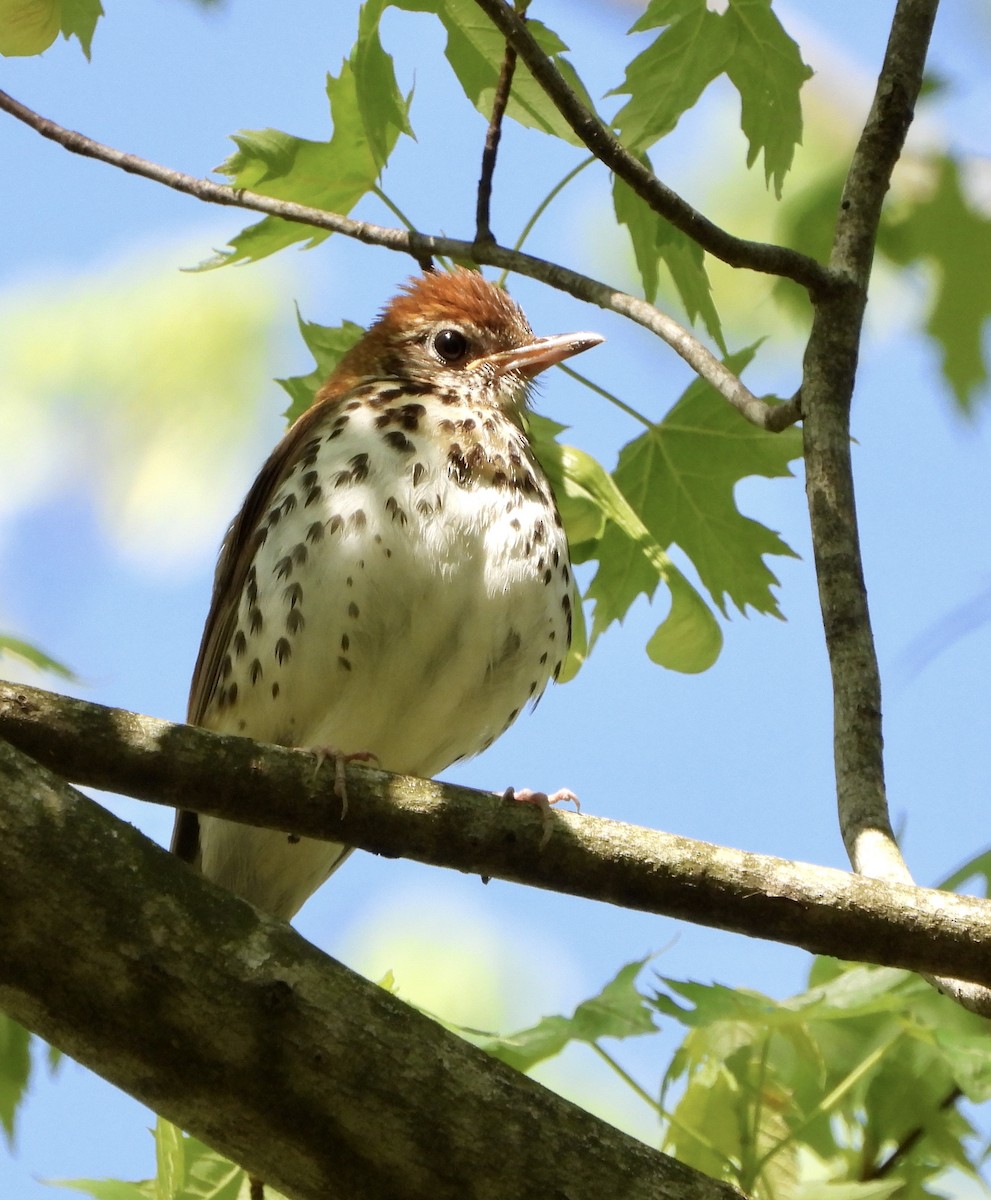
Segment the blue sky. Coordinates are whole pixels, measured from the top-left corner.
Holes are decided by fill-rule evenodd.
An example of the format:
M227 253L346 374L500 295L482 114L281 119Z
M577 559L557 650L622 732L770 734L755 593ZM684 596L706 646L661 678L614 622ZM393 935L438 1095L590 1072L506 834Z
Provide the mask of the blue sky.
M36 641L78 670L80 696L181 720L220 537L268 447L278 437L286 398L271 378L309 371L308 357L294 330L294 301L310 320L368 322L412 266L407 260L336 238L315 250L210 275L179 275L250 221L63 152L4 116L0 124L0 414L6 433L0 445L0 627ZM663 673L642 651L664 608L642 602L604 637L576 682L553 690L487 754L444 775L480 788L572 786L592 813L787 858L846 866L835 821L828 681L800 478L740 485L740 508L782 534L800 557L773 561L785 621L733 614L720 662L699 678ZM987 844L982 822L991 771L987 718L991 625L942 638L945 621L991 588L989 426L985 413L965 421L947 399L933 348L912 334L925 308L925 276L880 277L870 310L854 410L855 462L866 571L885 686L887 769L893 815L918 881L932 883ZM296 926L319 946L375 979L394 969L401 991L457 1020L506 1029L576 1006L625 963L656 951L659 972L785 995L801 987L809 960L795 950L582 901L358 854L302 911ZM300 4L282 24L247 3L206 14L185 3L110 6L87 65L75 45L57 44L39 60L5 61L3 88L44 114L110 144L203 176L227 155L234 130L272 126L317 139L328 134L323 81L350 49L358 6L344 1ZM390 13L382 34L406 88L415 82L414 141L402 142L384 187L423 228L470 235L483 119L467 113L442 57L443 38L422 18ZM152 1167L148 1112L68 1062L52 1082L41 1069L11 1156L0 1149L0 1196L29 1200L52 1193L36 1177L146 1176ZM815 69L802 171L815 172L815 156L848 143L868 104L890 5L792 3L780 8ZM579 364L593 379L659 417L689 381L683 364L641 330L521 279L510 283L538 333L598 328L609 340ZM987 201L990 24L974 0L941 12L931 61L955 85L919 125L917 145L949 143L972 164L971 182ZM660 175L731 228L747 233L764 201L761 179L739 180L743 141L719 131L735 113L729 93L719 90L654 156ZM609 232L606 181L588 171L537 228L529 249L625 287L635 287L623 242ZM802 344L752 278L742 288L716 275L731 345L771 335L748 380L754 390L789 394L797 384ZM538 14L565 39L593 97L621 82L632 8L546 0ZM539 136L510 127L503 143L493 227L508 242L545 191L577 160ZM545 382L539 406L610 467L635 426L557 372ZM652 1130L644 1114L576 1054L553 1077L647 1138ZM662 1069L676 1035L625 1048L622 1060L648 1087ZM112 808L164 843L172 820L163 809L114 799ZM920 666L919 644L934 633L940 652ZM391 224L383 206L370 200L358 214ZM235 362L214 348L227 337L239 348Z

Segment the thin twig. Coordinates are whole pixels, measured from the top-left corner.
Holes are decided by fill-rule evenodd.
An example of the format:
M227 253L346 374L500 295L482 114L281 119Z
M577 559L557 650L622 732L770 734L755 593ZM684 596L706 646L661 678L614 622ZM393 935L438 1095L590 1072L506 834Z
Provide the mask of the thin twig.
M781 428L782 406L770 405L753 395L694 335L673 319L645 301L575 271L493 243L484 244L383 227L330 212L197 178L102 144L43 117L0 90L0 107L44 136L72 152L104 162L205 201L240 208L335 232L369 244L412 255L420 264L436 256L446 256L506 269L537 280L586 302L628 317L662 339L750 421L759 427L776 431Z
M474 0L513 46L534 78L574 132L595 156L623 180L656 212L710 253L730 265L791 279L804 287L814 295L831 289L836 284L831 271L817 260L786 247L737 238L710 221L657 178L649 168L627 149L599 118L582 103L568 85L552 60L540 47L524 23L504 0Z
M508 104L517 57L514 48L507 42L493 101L492 111L486 133L482 157L476 209L476 244L495 241L491 228L491 201L493 180L504 115ZM517 11L521 20L525 20L525 11L529 0L517 0Z

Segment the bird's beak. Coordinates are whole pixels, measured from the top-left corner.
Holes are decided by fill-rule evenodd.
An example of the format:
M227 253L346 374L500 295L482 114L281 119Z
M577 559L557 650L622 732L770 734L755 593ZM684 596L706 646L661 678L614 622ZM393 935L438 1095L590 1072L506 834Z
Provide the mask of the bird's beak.
M605 340L603 336L589 331L540 338L524 346L491 354L476 360L472 365L472 369L489 367L499 376L515 371L531 379L547 368L597 345Z

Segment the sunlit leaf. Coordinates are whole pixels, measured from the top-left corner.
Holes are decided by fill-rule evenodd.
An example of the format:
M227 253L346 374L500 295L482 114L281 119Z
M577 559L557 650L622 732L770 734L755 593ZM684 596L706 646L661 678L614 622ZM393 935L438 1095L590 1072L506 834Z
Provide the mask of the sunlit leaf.
M30 1033L4 1014L0 1012L0 1121L9 1144L13 1145L16 1112L27 1088L31 1070L30 1047Z
M61 30L65 39L73 36L77 37L86 58L90 59L92 42L97 22L105 14L100 0L61 0Z
M55 41L61 26L61 0L0 0L0 54L7 57L36 55L42 53Z
M627 228L643 285L645 299L653 303L656 298L659 281L659 263L667 267L689 319L693 322L701 316L707 330L720 347L724 349L720 320L712 299L710 282L706 271L704 253L699 246L652 210L649 205L618 177L613 178L613 200L617 221Z
M340 326L329 327L306 321L297 313L298 325L304 341L315 359L315 368L308 375L291 377L277 381L291 397L291 404L285 415L290 424L309 408L317 391L332 373L345 353L362 335L364 331L361 326L346 320Z
M57 675L67 680L76 679L74 672L67 666L55 659L39 648L23 640L8 635L0 634L0 661L5 656L17 659L27 663L38 670Z
M614 477L624 495L659 546L679 545L689 557L718 607L724 612L726 596L743 612L749 605L759 612L781 615L771 589L778 581L764 562L764 555L795 555L776 533L738 511L734 493L735 485L746 476L783 477L792 475L787 463L801 455L801 433L793 428L778 434L767 433L744 419L709 384L696 379L663 420L623 448ZM727 363L737 374L752 359L753 348L727 358Z
M383 6L378 0L370 0L362 14L359 40L350 61L345 61L337 78L328 75L327 90L334 132L328 141L311 141L276 130L245 131L232 137L238 150L216 169L230 178L232 186L346 215L374 185L401 132L410 133L407 102L400 94L392 70L392 60L383 51L377 37L377 22ZM202 265L211 267L262 258L290 244L304 242L308 249L328 238L330 232L268 216L231 239L230 247Z
M556 1055L571 1041L594 1043L604 1038L624 1038L651 1033L656 1029L648 1005L636 988L636 980L648 959L644 959L625 965L599 994L578 1006L570 1018L559 1016L545 1018L533 1027L505 1037L485 1040L481 1048L519 1070L526 1071L538 1063Z
M627 146L642 151L670 132L684 113L694 106L707 86L724 72L741 96L741 126L748 141L747 166L764 154L765 178L780 196L781 186L803 132L799 91L812 72L802 61L797 45L785 32L771 8L771 0L731 0L723 13L712 12L704 0L653 0L631 29L632 33L661 27L662 33L628 65L624 82L615 92L631 96L614 120Z
M779 198L785 175L792 165L795 149L802 139L802 115L799 95L801 87L814 73L802 60L797 44L787 35L771 7L771 0L732 0L723 18L734 39L734 48L726 63L726 74L741 96L741 125L748 142L747 166L751 166L762 152L764 157L765 179Z
M940 348L943 373L960 407L969 411L989 377L985 336L991 306L991 274L986 267L991 258L991 218L970 203L962 188L957 162L947 156L933 161L934 187L930 193L883 227L879 247L898 264L925 262L934 268L934 297L925 328Z
M505 53L505 39L473 0L390 0L396 7L411 11L435 13L444 25L448 37L445 54L468 99L486 118L490 115L495 91ZM580 140L530 74L522 67L515 74L506 114L523 125L543 131L577 145ZM569 86L587 107L594 109L592 101L572 66L564 56L567 47L556 34L538 20L530 18L527 23L528 29L546 53L551 56Z

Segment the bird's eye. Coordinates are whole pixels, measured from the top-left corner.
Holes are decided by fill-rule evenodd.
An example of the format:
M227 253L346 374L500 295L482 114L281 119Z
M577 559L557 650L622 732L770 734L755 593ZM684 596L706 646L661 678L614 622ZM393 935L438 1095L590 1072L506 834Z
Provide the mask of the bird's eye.
M443 328L436 333L433 338L433 348L441 359L448 363L453 363L465 357L469 349L469 342L465 334L455 328Z

